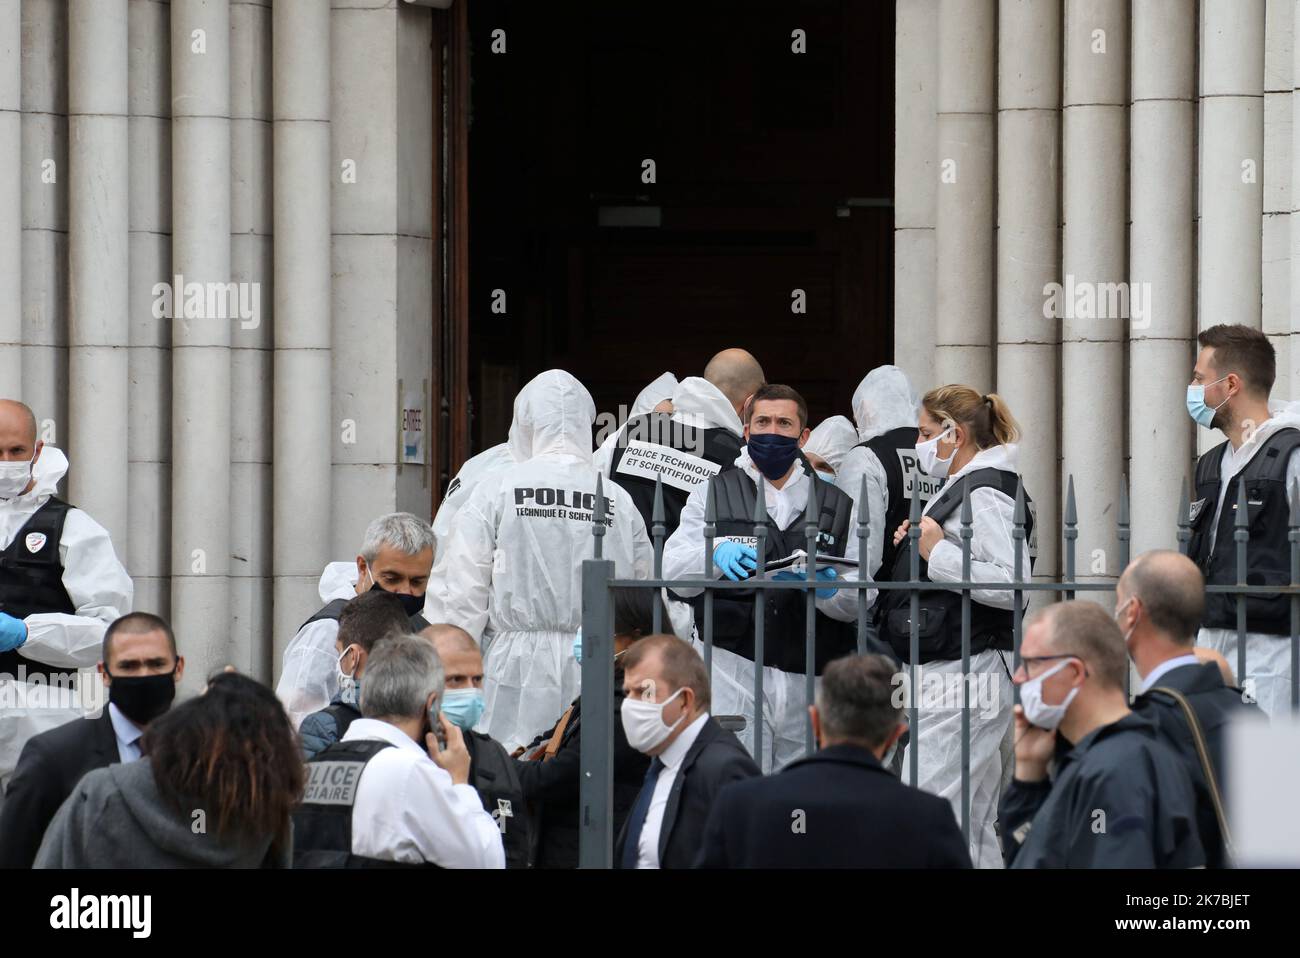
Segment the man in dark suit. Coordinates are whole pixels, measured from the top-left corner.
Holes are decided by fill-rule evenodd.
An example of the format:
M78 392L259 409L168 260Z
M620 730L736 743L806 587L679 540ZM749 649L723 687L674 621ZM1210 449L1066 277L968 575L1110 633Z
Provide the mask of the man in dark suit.
M708 674L701 659L690 645L675 636L659 634L644 638L631 647L624 657L624 699L619 712L629 745L652 758L643 786L616 843L614 862L620 868L687 868L694 861L711 808L723 785L761 774L758 767L733 733L724 729L709 715L710 695Z
M1247 701L1241 690L1226 684L1215 661L1201 661L1195 653L1195 641L1205 605L1204 578L1193 560L1176 552L1159 550L1140 554L1125 570L1116 585L1116 621L1124 634L1132 662L1142 679L1132 710L1156 724L1162 738L1178 752L1190 770L1196 794L1198 828L1208 867L1225 867L1224 844L1208 779L1199 756L1192 729L1176 696L1183 696L1202 729L1216 784L1222 790L1225 772L1225 731L1232 718L1262 713L1256 704Z
M700 868L971 868L969 853L948 801L902 783L886 768L885 757L907 729L894 696L896 667L882 655L854 655L834 660L826 667L810 713L819 751L770 777L739 782L724 789L714 803L695 865Z
M140 757L139 740L149 722L169 708L183 673L184 659L177 654L174 636L166 621L148 613L134 612L115 620L106 630L98 669L108 692L108 704L98 717L77 719L31 738L23 748L0 810L0 867L30 868L50 820L87 771Z

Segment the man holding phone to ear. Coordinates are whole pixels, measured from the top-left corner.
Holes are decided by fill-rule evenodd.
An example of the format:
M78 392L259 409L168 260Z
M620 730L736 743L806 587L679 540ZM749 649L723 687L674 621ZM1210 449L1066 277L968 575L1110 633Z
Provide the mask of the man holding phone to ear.
M1021 704L1015 707L1015 777L1001 800L1000 823L1004 850L1012 868L1203 868L1206 859L1198 834L1195 795L1187 767L1160 738L1155 724L1129 710L1124 684L1128 661L1123 636L1109 613L1092 601L1069 601L1046 606L1028 619L1013 682L1019 687ZM1050 777L1047 769L1056 755L1060 756ZM1069 749L1057 750L1058 736Z
M352 722L343 738L307 762L308 779L302 805L294 817L294 868L389 867L504 868L505 860L500 830L469 783L470 759L461 730L438 710L445 690L442 665L430 642L420 637L395 633L377 643L368 658L360 705L362 717Z

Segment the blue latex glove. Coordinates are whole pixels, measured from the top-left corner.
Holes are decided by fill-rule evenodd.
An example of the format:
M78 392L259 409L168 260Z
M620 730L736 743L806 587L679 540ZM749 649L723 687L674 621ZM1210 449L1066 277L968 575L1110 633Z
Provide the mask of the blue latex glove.
M21 647L26 641L28 637L28 630L25 622L6 613L0 611L0 652L7 652Z
M806 581L806 575L786 570L783 570L773 575L773 579L779 581ZM816 579L824 581L835 580L837 576L835 569L828 567L818 571L815 575ZM817 589L816 596L820 599L827 599L832 597L836 590L830 589Z
M748 578L757 565L757 556L754 548L728 539L715 548L713 560L725 577L733 581L738 581Z

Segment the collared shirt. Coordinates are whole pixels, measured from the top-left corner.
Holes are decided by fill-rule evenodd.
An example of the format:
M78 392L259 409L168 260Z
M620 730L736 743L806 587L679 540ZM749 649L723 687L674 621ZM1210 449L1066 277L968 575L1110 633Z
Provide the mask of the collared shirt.
M1143 681L1139 694L1146 692L1155 686L1163 676L1173 669L1188 665L1198 665L1199 661L1194 654L1189 653L1164 661L1151 670Z
M504 868L505 860L500 829L483 807L477 792L469 784L454 784L450 774L433 762L423 748L397 727L381 720L362 718L351 723L342 741L379 740L395 745L376 754L367 765L358 783L353 810L352 852L360 856L414 864L430 862L446 868Z
M658 758L665 765L658 777L639 839L637 869L656 869L660 867L658 845L663 818L674 781L685 758L708 718L710 713L705 712L684 729Z
M143 730L123 714L114 703L110 702L108 706L110 718L116 739L119 758L122 763L137 760L142 756L139 741L143 734Z

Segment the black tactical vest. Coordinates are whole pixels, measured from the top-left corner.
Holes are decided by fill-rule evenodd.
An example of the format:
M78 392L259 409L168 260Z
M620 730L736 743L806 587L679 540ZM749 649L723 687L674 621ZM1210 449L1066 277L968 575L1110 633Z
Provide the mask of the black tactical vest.
M743 444L741 438L724 427L697 428L674 421L666 413L653 413L628 420L621 432L611 461L610 477L627 491L644 521L648 535L653 535L653 515L655 474L662 476L666 537L671 536L678 526L682 509L691 491L702 485L724 468L732 466L739 455Z
M766 592L763 665L794 673L805 673L805 594L800 590L770 590ZM727 468L712 480L716 498L716 546L729 536L754 546L756 484L742 468ZM713 606L714 619L713 638L715 645L754 661L754 590L727 590L714 593ZM853 499L830 483L820 479L804 460L804 468L816 491L818 516L818 553L843 556L850 538ZM856 651L856 627L851 623L839 622L817 611L815 623L815 671L818 675L831 660ZM774 561L806 547L803 512L798 513L788 530L777 529L770 516L766 516L766 561ZM691 599L701 636L704 630L704 594Z
M920 664L932 661L952 661L961 659L961 626L962 592L941 588L918 592L918 627ZM902 662L910 663L910 591L903 589L879 590L874 617L883 639L888 642ZM964 489L996 488L1014 502L1018 480L1016 473L1005 470L986 468L973 471L947 486L926 515L941 525L961 504ZM971 599L971 656L989 649L1009 651L1014 647L1012 611L992 607ZM905 582L909 580L911 547L909 538L904 538L896 552L892 570L878 577L879 581ZM1034 520L1031 500L1026 492L1026 541L1032 544ZM926 559L919 558L919 580L929 582ZM1031 567L1023 571L1027 577L1032 570L1033 551L1031 546Z
M871 571L874 578L883 570L893 569L898 547L893 544L893 532L909 517L911 499L915 496L920 498L922 508L939 490L944 481L927 475L921 467L915 449L918 433L917 427L899 427L856 445L870 449L880 462L887 477L887 509L882 530L882 559L879 568ZM856 497L860 490L845 490Z
M1222 458L1227 441L1201 456L1196 466L1196 497L1191 509L1192 536L1187 554L1200 566L1207 585L1237 583L1236 543L1234 536L1240 483L1245 483L1249 525L1247 548L1246 582L1251 585L1282 586L1291 582L1288 533L1289 515L1286 479L1291 454L1300 446L1300 430L1288 426L1274 432L1265 440L1246 466L1229 480L1211 550L1211 531L1220 490ZM1290 634L1290 599L1280 595L1247 595L1246 604L1248 632L1284 636ZM1236 629L1236 597L1231 594L1206 592L1203 627Z
M40 613L75 613L76 609L62 583L63 567L58 550L68 510L74 507L54 496L50 497L15 535L9 546L0 553L0 611L21 619ZM20 665L25 667L27 676L39 674L50 678L75 675L75 671L55 668L22 656L18 649L0 654L0 674L16 676Z
M350 600L346 598L337 598L330 601L300 626L298 632L308 625L317 621L326 620L338 621L342 610Z
M501 833L507 868L525 868L529 866L531 842L529 815L515 763L502 746L485 734L469 731L464 733L464 739L471 756L470 784L478 794L485 810L491 815Z
M433 863L408 864L352 854L352 820L357 787L366 765L383 749L393 747L391 743L372 740L337 741L306 762L308 780L302 805L293 813L293 868L438 868Z

